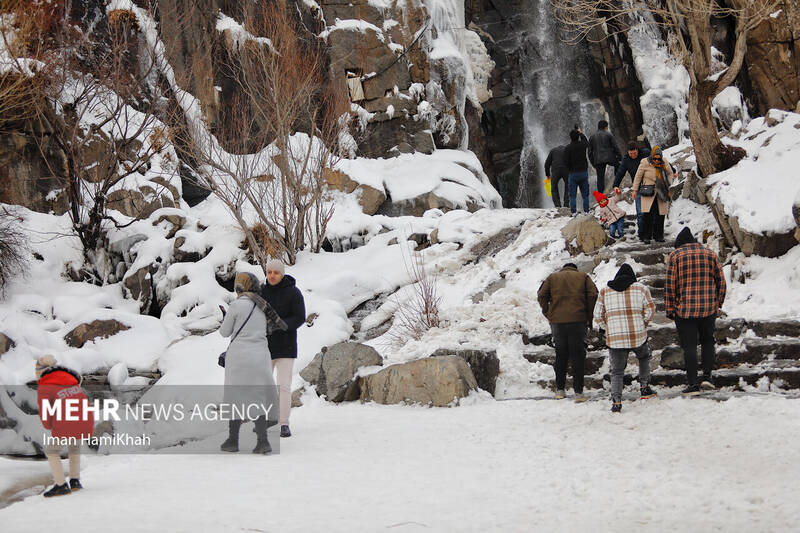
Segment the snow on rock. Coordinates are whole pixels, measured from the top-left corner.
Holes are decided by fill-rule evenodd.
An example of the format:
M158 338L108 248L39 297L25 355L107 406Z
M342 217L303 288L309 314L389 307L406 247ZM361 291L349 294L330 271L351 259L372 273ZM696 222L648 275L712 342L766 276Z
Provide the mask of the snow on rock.
M772 109L767 116L752 120L742 132L739 139L727 139L728 144L744 148L748 155L733 168L710 176L706 180L711 188L711 196L714 202L727 218L737 244L745 254L773 256L781 255L797 244L792 235L797 225L792 211L795 197L800 193L800 182L797 178L797 170L800 166L800 114Z

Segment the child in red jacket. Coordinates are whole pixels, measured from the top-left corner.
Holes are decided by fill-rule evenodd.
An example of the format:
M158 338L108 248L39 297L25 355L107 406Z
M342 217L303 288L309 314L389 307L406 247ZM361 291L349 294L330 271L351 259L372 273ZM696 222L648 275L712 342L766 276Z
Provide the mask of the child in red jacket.
M622 238L624 235L624 224L626 212L616 204L620 193L620 189L614 188L615 194L609 199L603 194L597 191L593 193L600 207L600 213L601 221L609 225L609 233L612 238Z
M57 366L55 358L50 354L40 357L36 364L36 373L38 380L38 399L40 418L45 429L50 430L50 442L45 444L45 451L49 462L55 485L43 494L46 497L65 495L82 488L79 478L80 466L80 445L83 438L92 438L94 425L93 414L84 409L87 398L80 386L80 375L69 369ZM61 453L65 445L67 447L69 460L69 484L66 483L64 471L61 462ZM60 414L55 416L51 413L45 414L44 406L45 400L51 405L62 401ZM67 415L65 401L78 401L77 414Z

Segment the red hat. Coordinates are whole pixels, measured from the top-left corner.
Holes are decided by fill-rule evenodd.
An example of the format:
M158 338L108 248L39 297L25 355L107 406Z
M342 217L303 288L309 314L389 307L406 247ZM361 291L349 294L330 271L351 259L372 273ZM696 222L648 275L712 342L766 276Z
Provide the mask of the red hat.
M594 191L593 194L597 202L602 206L604 206L608 201L607 197L603 194L598 191Z

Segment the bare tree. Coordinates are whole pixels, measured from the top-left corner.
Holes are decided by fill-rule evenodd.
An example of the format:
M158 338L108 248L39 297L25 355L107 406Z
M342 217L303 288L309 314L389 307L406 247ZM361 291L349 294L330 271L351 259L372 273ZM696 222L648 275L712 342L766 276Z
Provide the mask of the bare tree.
M441 325L441 320L439 316L441 297L438 291L438 278L436 272L426 267L424 258L421 252L412 251L409 257L403 256L404 266L413 283L407 287L406 297L395 295L397 309L394 315L392 327L388 333L389 343L396 346L402 346L409 341L421 339L426 332Z
M0 211L0 296L4 293L7 283L18 274L25 272L28 262L26 252L28 251L27 236L20 230L21 219L3 207Z
M712 113L712 100L723 90L734 82L744 61L748 33L768 18L782 0L648 0L644 1L622 0L549 0L555 9L556 17L564 26L572 42L585 38L596 41L627 30L632 16L645 12L651 15L648 19L670 31L675 37L678 50L678 58L688 71L690 78L688 110L689 130L700 173L705 176L728 168L739 160L720 140ZM721 72L713 72L712 47L713 34L711 24L713 19L730 17L735 23L735 45L730 65Z
M104 36L98 28L84 30L72 24L66 12L62 11L56 25L47 37L49 45L40 56L36 76L41 82L41 97L37 99L36 117L47 125L48 134L39 139L40 151L52 174L61 178L67 195L73 230L82 243L87 272L95 274L97 283L103 280L96 267L103 250L103 236L109 225L119 227L132 223L110 212L107 201L110 194L123 187L127 178L146 173L151 157L164 149L164 129L156 115L158 99L150 82L156 61L146 57L148 48L138 46L138 28L132 13L113 13L108 22L108 32ZM63 161L54 161L44 154L53 144L63 155ZM159 197L165 185L154 185L154 194ZM139 218L143 213L134 212L133 219Z
M305 249L315 252L321 249L327 225L333 213L333 204L326 199L325 173L335 167L339 157L337 148L342 132L346 131L349 102L341 84L330 83L326 78L324 50L315 35L303 29L296 12L283 0L257 2L250 6L240 27L231 29L231 38L222 54L221 67L242 96L226 104L220 116L221 125L214 133L215 137L205 136L196 126L185 129L191 135L176 144L188 147L198 167L213 171L200 182L221 198L237 220L252 248L254 239L268 245L269 252L252 251L263 268L268 255L281 256L293 265L298 251ZM218 176L224 176L227 183L214 183ZM246 209L234 204L240 200L246 202ZM251 212L252 220L242 216L242 212ZM261 239L251 234L255 228ZM231 184L241 190L230 190Z

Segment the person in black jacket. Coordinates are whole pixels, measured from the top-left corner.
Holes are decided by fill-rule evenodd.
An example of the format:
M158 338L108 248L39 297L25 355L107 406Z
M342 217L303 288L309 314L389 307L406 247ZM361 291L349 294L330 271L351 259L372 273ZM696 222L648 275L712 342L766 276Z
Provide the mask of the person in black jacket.
M570 133L571 143L566 147L569 176L568 180L569 186L569 197L571 214L575 216L577 209L577 190L579 186L583 200L583 212L589 213L589 185L587 156L588 140L577 125Z
M261 295L278 314L288 327L287 331L276 331L268 335L268 343L272 361L272 368L277 374L277 383L280 395L280 415L279 422L281 424L280 437L291 437L289 426L289 417L291 405L291 386L293 365L297 355L297 330L306 320L304 299L293 277L285 274L285 267L282 261L276 259L267 263L267 270L266 274L267 282L262 288Z
M640 162L650 156L651 150L645 147L640 148L635 140L628 143L628 149L619 166L616 170L613 186L619 187L626 173L630 173L631 181L635 178ZM635 202L637 217L637 234L641 239L643 223L643 215L641 211L641 197L637 195Z
M615 169L620 165L621 154L614 137L608 130L609 123L603 119L598 122L598 131L590 137L589 142L588 156L597 174L597 191L605 193L605 175L607 166L612 165Z
M564 181L563 194L563 204L565 208L568 204L568 168L566 156L566 151L567 145L562 145L554 148L550 151L544 164L546 178L551 179L551 189L553 202L555 207L562 207L561 197L559 190L559 182Z

